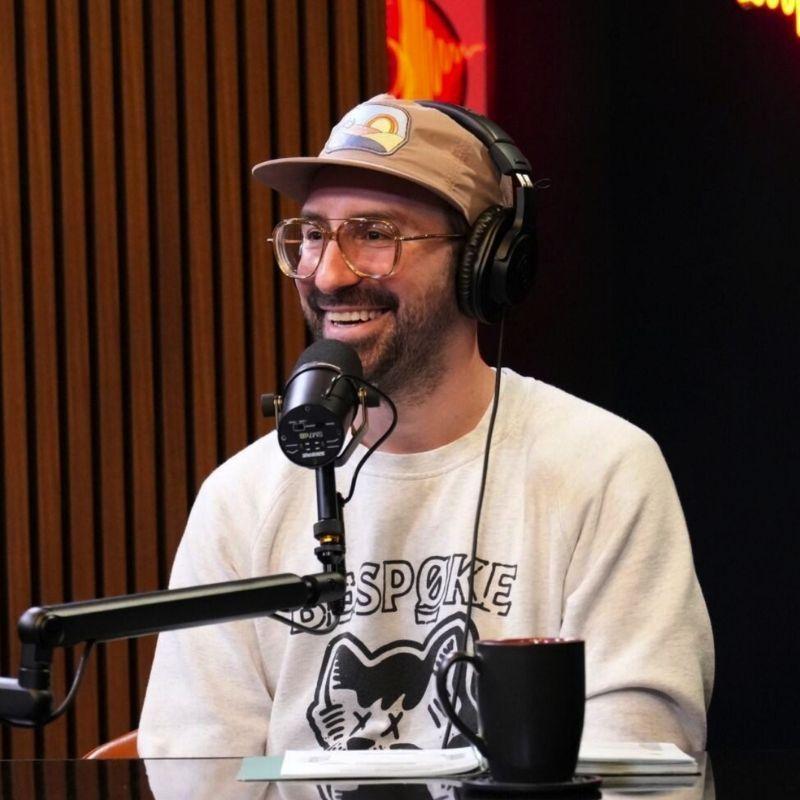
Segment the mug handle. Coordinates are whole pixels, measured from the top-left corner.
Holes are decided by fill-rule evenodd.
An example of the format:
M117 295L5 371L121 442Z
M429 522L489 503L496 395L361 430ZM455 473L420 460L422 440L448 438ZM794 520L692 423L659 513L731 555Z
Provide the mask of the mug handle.
M481 662L478 657L461 651L455 651L444 657L435 667L437 694L448 717L459 731L476 747L483 757L489 759L485 741L465 724L457 714L447 691L447 675L450 669L458 662L469 662L479 673Z

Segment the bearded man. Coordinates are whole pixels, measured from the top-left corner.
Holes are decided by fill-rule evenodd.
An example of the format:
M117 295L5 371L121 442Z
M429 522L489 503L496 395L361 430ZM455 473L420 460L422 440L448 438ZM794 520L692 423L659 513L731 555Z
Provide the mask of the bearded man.
M357 350L366 378L392 397L398 409L397 428L364 467L347 514L347 596L338 621L322 609L293 615L294 630L265 618L161 634L141 721L138 749L143 756L248 756L294 748L442 747L464 743L446 720L434 690L433 668L438 658L461 645L465 626L470 639L528 636L581 638L586 641L587 695L584 737L596 740L672 741L695 751L705 746L705 715L713 678L713 642L679 501L658 446L636 426L550 386L504 369L475 560L471 559L473 526L496 375L479 354L475 315L466 314L458 270L485 216L511 204L507 187L482 141L440 109L383 95L355 108L335 127L320 157L274 160L254 167L256 178L302 202L300 217L280 222L272 236L278 267L295 282L303 310L314 337L339 340ZM223 464L205 481L196 500L174 566L170 585L178 587L289 572L300 575L318 571L310 540L316 509L314 475L285 459L272 432ZM475 697L467 680L457 701L465 722L475 720ZM373 442L392 420L384 405L369 416ZM349 485L358 456L336 471L340 485Z

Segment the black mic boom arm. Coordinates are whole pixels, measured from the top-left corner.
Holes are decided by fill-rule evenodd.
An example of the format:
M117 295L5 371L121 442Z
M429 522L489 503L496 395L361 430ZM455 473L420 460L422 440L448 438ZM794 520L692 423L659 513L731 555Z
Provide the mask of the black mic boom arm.
M18 679L0 678L0 720L46 721L51 711L50 672L53 648L68 647L85 642L99 642L138 637L168 631L269 615L276 612L296 610L343 599L346 591L345 576L338 572L327 572L299 577L292 573L220 583L106 598L28 609L18 621L18 632L22 646L21 661Z

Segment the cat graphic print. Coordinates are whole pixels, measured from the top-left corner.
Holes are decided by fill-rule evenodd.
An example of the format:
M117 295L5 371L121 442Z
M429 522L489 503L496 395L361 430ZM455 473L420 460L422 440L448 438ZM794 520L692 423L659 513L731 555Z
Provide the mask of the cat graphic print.
M433 727L441 737L441 747L469 746L464 737L452 727L444 740L448 721L436 695L434 669L438 660L461 646L466 615L458 612L431 629L422 643L406 640L391 642L372 652L353 633L345 632L332 639L325 652L313 700L307 711L307 719L320 746L326 749L418 749L421 745L413 741L413 731ZM472 727L477 727L477 711L474 674L466 671L455 705L465 722ZM469 636L477 640L477 631L471 622Z

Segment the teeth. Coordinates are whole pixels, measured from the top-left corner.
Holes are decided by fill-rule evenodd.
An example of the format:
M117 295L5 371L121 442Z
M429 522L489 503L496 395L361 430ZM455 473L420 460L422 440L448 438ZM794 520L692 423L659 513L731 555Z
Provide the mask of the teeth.
M376 310L360 309L362 310L344 311L327 311L328 320L335 323L342 323L365 322L379 317L384 312L380 310Z

